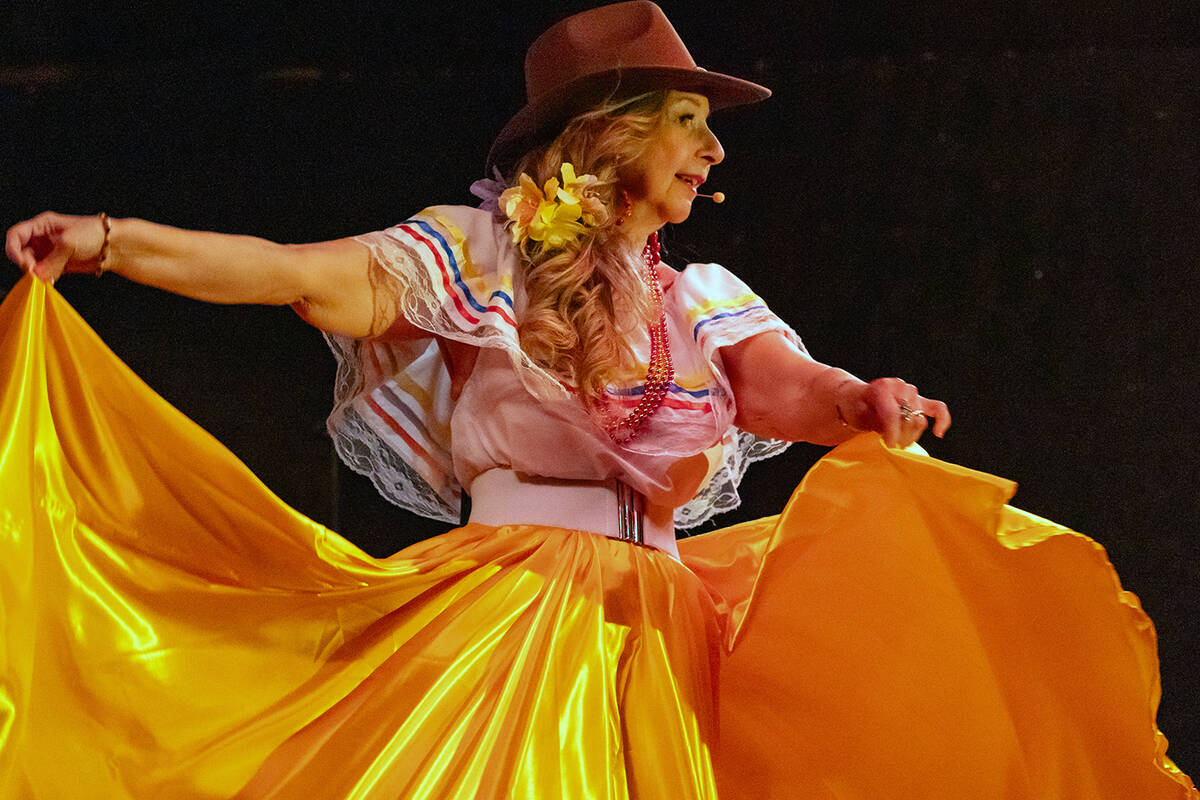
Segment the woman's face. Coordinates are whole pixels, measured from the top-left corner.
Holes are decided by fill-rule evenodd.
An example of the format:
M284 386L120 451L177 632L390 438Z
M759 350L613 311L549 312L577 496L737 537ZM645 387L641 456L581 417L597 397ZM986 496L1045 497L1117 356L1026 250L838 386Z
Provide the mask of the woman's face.
M634 207L624 226L636 237L658 230L665 223L680 223L688 217L699 187L707 179L710 168L724 159L724 152L718 140L708 126L709 102L704 95L671 90L666 100L663 117L648 139L644 151L620 173L620 183Z

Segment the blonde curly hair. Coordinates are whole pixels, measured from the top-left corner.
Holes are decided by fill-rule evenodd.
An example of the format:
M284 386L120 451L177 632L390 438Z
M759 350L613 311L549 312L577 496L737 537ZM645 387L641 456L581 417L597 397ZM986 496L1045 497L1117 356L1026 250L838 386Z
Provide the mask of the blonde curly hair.
M651 133L661 122L668 92L658 91L617 102L612 101L572 119L554 140L527 153L513 168L511 184L524 172L539 185L559 174L563 162L572 162L577 173L597 176L595 191L604 208L583 236L561 248L547 250L541 242L525 238L519 245L523 269L526 303L518 328L521 347L531 358L577 391L587 406L600 404L608 384L631 376L637 364L629 343L631 335L657 320L657 311L642 279L641 245L633 246L621 235L618 223L626 201L618 182L618 173L641 154Z

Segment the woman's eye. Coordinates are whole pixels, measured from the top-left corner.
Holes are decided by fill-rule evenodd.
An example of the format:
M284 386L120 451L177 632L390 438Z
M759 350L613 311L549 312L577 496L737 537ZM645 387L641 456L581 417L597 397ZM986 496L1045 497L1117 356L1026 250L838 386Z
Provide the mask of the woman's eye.
M695 114L691 113L686 113L679 116L678 120L683 124L689 122L695 118Z

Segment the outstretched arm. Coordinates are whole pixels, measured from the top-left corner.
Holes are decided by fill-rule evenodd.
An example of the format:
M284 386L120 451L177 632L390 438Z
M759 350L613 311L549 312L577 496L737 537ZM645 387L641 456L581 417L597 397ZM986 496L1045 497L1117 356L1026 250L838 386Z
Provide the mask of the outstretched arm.
M79 217L46 212L12 227L5 238L8 257L24 270L51 281L65 272L113 271L137 282L209 302L290 305L306 320L320 329L359 337L384 335L400 338L423 335L399 316L395 287L381 288L366 246L349 239L301 245L283 245L255 237L190 231L135 219L110 219L107 236L99 216Z
M920 396L914 386L896 378L884 378L865 383L847 372L812 360L782 334L769 331L720 350L732 387L738 412L735 425L759 436L829 445L837 444L860 431L879 431L889 446L903 447L917 440L926 428L927 418L934 420L933 433L941 438L952 422L946 404Z

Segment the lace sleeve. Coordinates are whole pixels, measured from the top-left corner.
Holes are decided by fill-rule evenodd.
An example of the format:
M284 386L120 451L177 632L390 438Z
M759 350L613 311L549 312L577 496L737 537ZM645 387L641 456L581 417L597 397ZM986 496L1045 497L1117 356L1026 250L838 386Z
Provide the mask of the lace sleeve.
M690 502L675 511L675 525L682 529L694 528L716 515L737 509L741 501L738 488L747 468L753 463L780 454L790 446L790 442L779 440L761 438L739 429L733 430L730 443L724 446L722 462L708 482Z
M777 331L788 337L803 351L804 346L796 332L770 310L764 301L728 270L716 264L692 264L680 275L671 290L671 313L685 319L692 341L707 362L723 392L732 399L733 395L720 355L720 349L764 332ZM675 525L683 529L698 526L716 514L733 510L741 504L737 488L750 464L782 453L791 444L785 441L761 438L731 426L722 440L722 459L710 479L690 502L675 511ZM727 415L731 421L736 414L736 407L731 405Z
M397 343L380 343L326 333L326 340L338 362L333 408L326 425L338 455L349 468L369 478L381 495L391 502L420 515L449 522L458 521L462 492L454 476L449 433L450 402L449 375L434 339Z
M435 336L508 352L527 386L544 396L563 391L559 384L528 361L520 349L515 320L514 281L517 261L491 214L470 208L436 207L424 211L391 228L357 237L370 251L370 278L376 291L374 312L379 319L393 319L399 314L431 336L413 341L356 340L330 333L325 337L339 363L333 409L326 424L340 458L352 469L370 478L383 497L417 514L451 522L457 521L462 490L455 475L450 436L450 421L453 410L449 372Z

